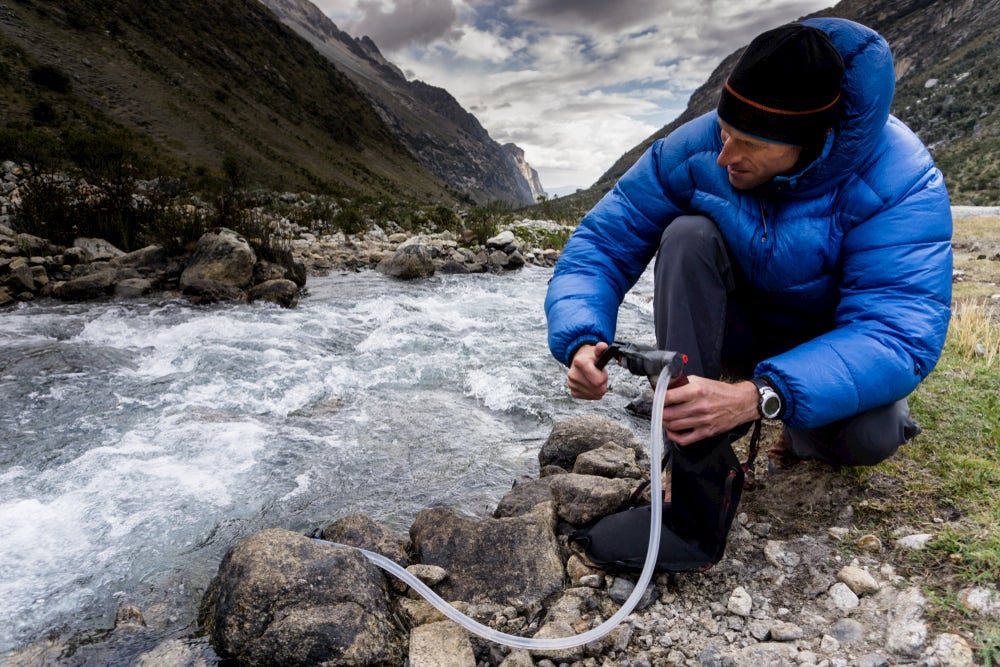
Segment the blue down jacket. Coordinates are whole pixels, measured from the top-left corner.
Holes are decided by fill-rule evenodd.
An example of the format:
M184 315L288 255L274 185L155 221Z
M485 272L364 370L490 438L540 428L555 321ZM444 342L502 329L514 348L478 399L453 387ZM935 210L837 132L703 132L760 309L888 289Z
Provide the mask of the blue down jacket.
M716 221L734 258L753 287L786 309L785 320L832 322L832 330L758 364L754 374L770 376L786 399L786 424L811 429L906 397L938 362L950 318L952 267L950 203L944 182L922 142L889 111L896 81L890 47L880 35L862 25L838 18L805 21L827 32L845 60L846 71L843 85L844 113L819 158L798 173L773 179L767 194L736 190L729 184L726 170L715 163L722 146L715 111L693 120L654 144L584 218L569 240L554 271L545 302L551 353L565 365L579 344L614 340L618 307L656 253L663 229L679 215L700 213Z

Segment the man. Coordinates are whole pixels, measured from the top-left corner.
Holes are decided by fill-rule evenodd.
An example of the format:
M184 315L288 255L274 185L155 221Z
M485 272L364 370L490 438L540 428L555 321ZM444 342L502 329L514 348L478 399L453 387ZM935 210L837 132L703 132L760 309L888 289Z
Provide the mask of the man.
M735 463L729 443L759 417L781 419L785 428L771 456L778 468L808 457L840 465L874 465L920 431L909 415L906 397L934 367L942 349L951 312L951 209L942 177L919 138L889 113L895 82L890 48L880 34L844 19L817 19L786 25L759 35L746 49L725 84L717 109L688 123L654 144L582 221L564 249L546 296L550 351L567 366L571 395L598 400L607 389L607 373L594 363L614 337L618 306L655 255L654 325L658 347L688 354L690 384L668 391L662 420L673 451L672 472L675 532L703 550L711 563L719 559L738 498L723 489ZM696 534L705 522L726 514L712 535ZM743 379L723 382L723 373Z

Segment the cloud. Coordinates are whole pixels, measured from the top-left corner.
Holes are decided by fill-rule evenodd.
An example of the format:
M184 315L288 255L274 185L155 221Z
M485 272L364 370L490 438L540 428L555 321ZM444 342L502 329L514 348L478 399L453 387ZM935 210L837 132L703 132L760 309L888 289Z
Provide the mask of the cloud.
M360 0L357 4L357 11L361 13L361 18L347 26L350 33L359 36L367 35L372 38L381 50L390 52L400 48L416 44L425 45L453 34L458 14L451 0L415 0L399 1L387 10L381 0Z
M682 112L692 91L702 84L725 57L751 40L759 32L832 5L834 0L634 0L614 3L603 0L412 0L313 0L350 35L369 34L386 56L413 77L446 89L478 119L496 141L518 143L548 190L590 186L623 154Z

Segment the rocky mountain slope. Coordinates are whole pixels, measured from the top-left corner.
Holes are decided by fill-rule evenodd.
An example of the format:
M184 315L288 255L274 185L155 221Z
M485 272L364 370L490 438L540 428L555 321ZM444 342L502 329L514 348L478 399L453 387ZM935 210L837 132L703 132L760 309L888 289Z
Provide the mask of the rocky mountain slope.
M123 134L141 149L148 171L196 180L219 172L226 157L238 160L250 182L267 188L451 203L463 198L464 183L449 184L423 166L393 132L363 90L257 0L20 0L0 5L0 130L45 134L58 139L104 132ZM496 195L504 194L503 185L496 185Z
M543 192L537 174L524 160L523 151L514 145L502 146L492 139L476 118L468 112L445 90L419 81L408 81L402 72L384 57L374 43L367 36L357 39L342 31L309 0L262 0L281 20L308 41L365 91L381 118L424 167L480 203L496 200L518 205L533 204Z
M955 204L984 205L1000 203L1000 43L1000 0L842 0L832 9L812 14L847 18L868 25L885 36L893 49L898 83L892 111L923 138L944 173ZM607 190L656 139L661 138L683 123L715 107L724 80L742 52L742 47L724 60L707 81L692 96L685 111L678 118L623 155L582 197L592 200Z

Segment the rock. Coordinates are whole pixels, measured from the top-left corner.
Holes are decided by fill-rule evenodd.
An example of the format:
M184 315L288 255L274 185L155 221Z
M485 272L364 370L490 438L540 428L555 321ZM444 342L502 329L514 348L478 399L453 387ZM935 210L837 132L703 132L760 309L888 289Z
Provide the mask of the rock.
M858 607L860 603L858 596L843 582L839 582L830 587L828 593L830 604L836 609L842 612L847 612Z
M97 299L111 294L114 288L116 273L115 269L105 269L67 281L58 283L53 287L53 296L65 301L79 301Z
M247 302L263 301L273 303L286 308L294 307L298 302L299 287L295 282L285 279L276 279L267 281L252 287L247 291Z
M192 304L208 304L226 301L245 301L247 297L243 290L229 284L214 280L199 278L188 278L182 292Z
M204 598L199 620L219 655L243 664L279 664L283 665L350 664L403 665L403 642L401 632L393 622L385 580L380 571L355 549L325 545L298 534L278 529L269 529L254 534L234 546L225 556Z
M147 272L164 268L167 264L169 260L166 252L162 246L154 244L129 253L122 254L115 257L110 262L112 266L120 268L130 267L139 269Z
M879 584L869 572L857 567L848 566L841 569L838 573L838 579L845 584L859 597L879 591Z
M638 479L642 478L645 471L636 464L636 450L621 447L613 443L608 443L596 449L581 453L576 459L573 468L574 473L612 478L625 478Z
M123 251L104 239L94 238L78 238L74 240L73 246L82 249L86 254L89 261L107 261L125 254Z
M893 654L907 658L917 658L922 653L927 636L927 628L922 618L922 611L926 601L918 588L911 588L898 597L894 605L889 611L886 627L886 648Z
M249 243L234 231L224 228L217 228L201 236L191 258L180 279L180 286L183 290L207 280L242 290L249 286L252 280L256 256Z
M518 516L531 511L536 505L552 501L551 484L551 478L527 479L517 482L512 488L499 502L493 514L493 518L498 518Z
M538 455L540 467L556 465L566 470L572 470L576 459L581 453L596 449L608 443L637 451L637 459L648 458L633 433L627 428L608 418L594 415L585 415L556 423Z
M475 667L476 661L467 632L461 627L450 621L422 625L413 629L410 636L409 663L410 667Z
M932 644L931 651L941 667L963 667L974 664L973 651L964 638L958 635L947 633L943 633L936 638Z
M360 548L380 554L404 568L409 565L408 546L408 539L395 533L363 513L355 513L339 519L324 527L321 534L322 539L333 542Z
M146 295L151 291L152 287L151 281L141 278L131 278L120 281L114 285L114 293L116 297L125 298L134 298Z
M741 617L749 617L753 605L753 601L749 593L741 586L737 586L730 595L726 608L728 612Z
M496 249L502 249L516 242L516 237L512 230L506 230L487 240L485 244L487 248Z
M803 629L799 626L793 623L783 622L777 622L771 626L770 633L772 640L782 642L794 641L802 638L804 635Z
M985 587L980 586L963 589L957 597L966 608L1000 619L1000 594L995 590Z
M901 547L914 550L921 550L933 539L933 535L923 533L925 534L916 534L904 536L896 540L896 543Z
M846 643L857 642L863 640L865 635L865 628L861 623L853 619L842 619L833 626L830 631L830 635L836 639L839 643Z
M523 608L541 602L562 590L564 571L554 530L557 518L551 504L537 506L528 514L510 518L474 520L460 516L453 510L441 507L426 509L419 512L410 530L413 551L418 562L441 566L450 576L438 585L437 592L447 600L462 600L472 603L492 603Z
M425 278L432 276L435 270L432 256L430 250L424 245L414 243L400 247L392 256L380 262L376 268L379 272L391 277L406 280Z
M615 479L571 473L552 477L550 486L557 513L561 519L572 525L581 526L621 509L627 504L636 485L633 480Z

